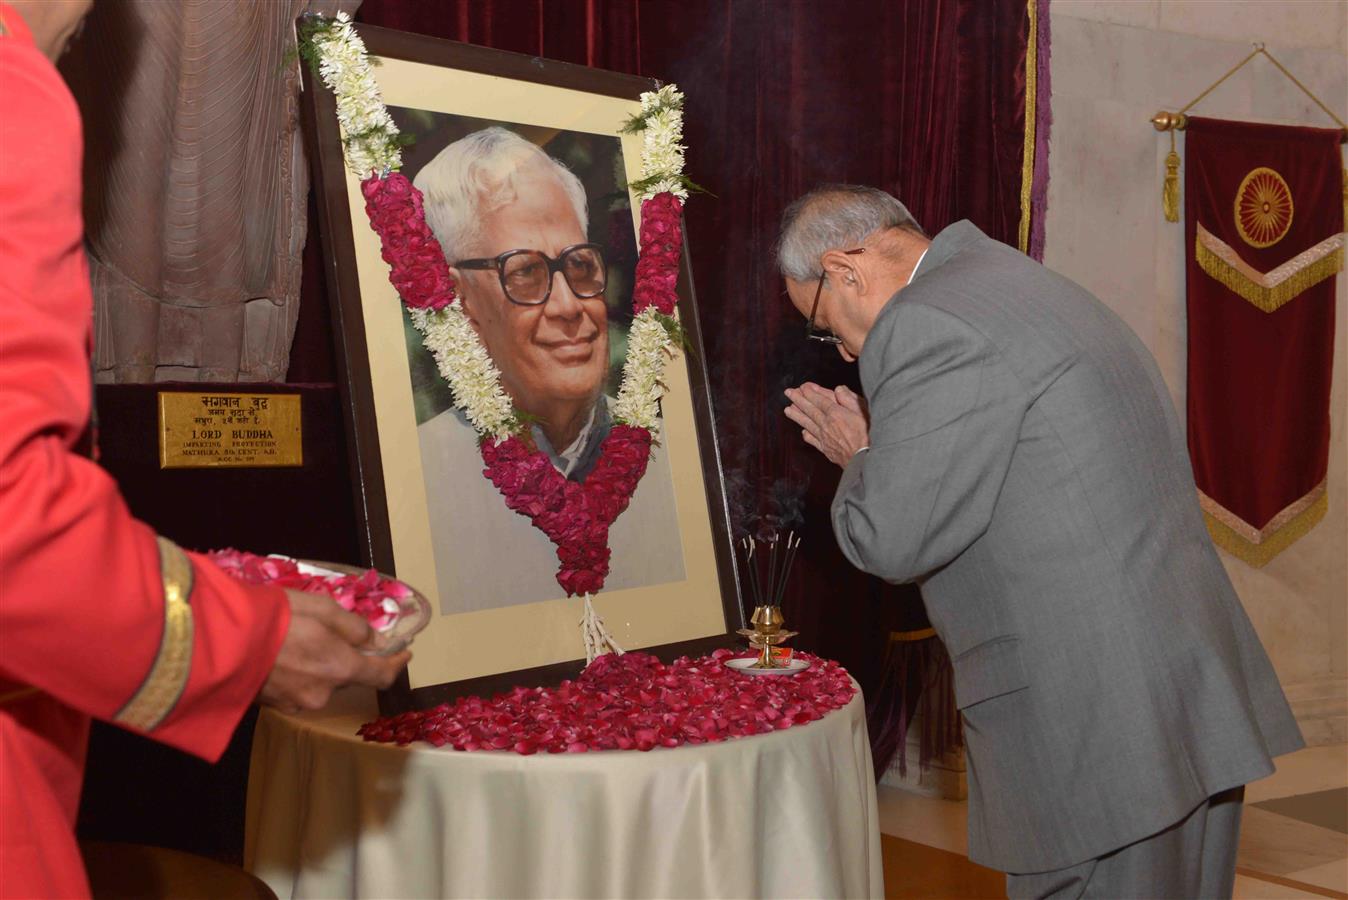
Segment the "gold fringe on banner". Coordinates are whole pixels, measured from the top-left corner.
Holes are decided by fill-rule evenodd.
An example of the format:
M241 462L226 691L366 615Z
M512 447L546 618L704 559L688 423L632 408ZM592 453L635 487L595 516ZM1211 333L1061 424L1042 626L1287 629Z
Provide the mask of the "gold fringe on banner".
M1261 530L1256 530L1200 491L1200 503L1209 533L1217 546L1255 568L1261 568L1311 530L1327 514L1328 498L1324 481L1315 489L1277 515Z
M1231 247L1209 232L1199 223L1196 228L1195 258L1204 272L1264 312L1270 314L1306 290L1333 276L1344 268L1343 236L1335 234L1267 273L1260 273L1243 261Z
M1163 182L1162 203L1165 220L1169 222L1179 222L1179 195L1178 172L1181 160L1176 150L1173 129L1170 134L1171 148L1165 159L1166 173Z
M1280 511L1260 528L1251 525L1200 490L1199 499L1201 509L1208 515L1220 522L1247 542L1256 544L1264 542L1272 535L1302 515L1326 494L1327 479L1322 479L1320 483L1306 494Z

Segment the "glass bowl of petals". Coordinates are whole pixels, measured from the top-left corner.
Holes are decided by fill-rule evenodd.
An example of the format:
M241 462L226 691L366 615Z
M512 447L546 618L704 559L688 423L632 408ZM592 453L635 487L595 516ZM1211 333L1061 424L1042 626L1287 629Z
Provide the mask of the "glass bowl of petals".
M422 594L405 583L376 571L337 563L300 560L280 555L260 556L238 550L226 549L209 552L210 558L228 574L247 583L272 585L304 592L330 596L339 606L364 618L373 628L373 637L360 651L369 655L391 655L407 647L430 620L430 603Z

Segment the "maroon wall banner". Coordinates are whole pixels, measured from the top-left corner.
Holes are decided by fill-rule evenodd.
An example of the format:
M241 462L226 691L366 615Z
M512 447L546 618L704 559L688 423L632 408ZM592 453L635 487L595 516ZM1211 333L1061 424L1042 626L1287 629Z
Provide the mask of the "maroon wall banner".
M1188 348L1187 401L1188 441L1201 503L1210 533L1219 546L1253 566L1262 566L1312 528L1327 511L1326 481L1330 430L1329 407L1333 360L1335 274L1343 268L1344 179L1338 131L1190 118L1186 138L1185 209L1186 213Z

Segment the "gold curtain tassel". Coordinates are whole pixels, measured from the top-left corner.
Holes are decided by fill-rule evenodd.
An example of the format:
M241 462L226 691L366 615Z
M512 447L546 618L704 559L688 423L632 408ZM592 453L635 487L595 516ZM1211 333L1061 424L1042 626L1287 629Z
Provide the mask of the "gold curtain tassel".
M1171 142L1171 148L1165 159L1166 173L1163 183L1162 201L1165 220L1169 222L1179 222L1179 193L1178 172L1181 161L1180 157L1175 148L1175 139L1173 129L1170 134Z

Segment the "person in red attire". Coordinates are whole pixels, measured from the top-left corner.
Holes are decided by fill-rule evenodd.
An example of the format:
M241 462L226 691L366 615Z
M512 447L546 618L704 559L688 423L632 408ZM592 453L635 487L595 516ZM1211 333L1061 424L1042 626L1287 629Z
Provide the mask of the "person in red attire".
M368 625L327 598L238 583L201 556L181 550L130 515L112 478L73 448L90 420L92 296L82 242L80 121L76 105L53 64L91 5L90 0L15 0L0 4L0 307L0 896L63 897L89 894L73 832L91 717L113 722L212 761L220 756L243 712L256 698L287 710L321 708L337 685L354 682L386 688L410 657L405 653L385 659L362 655L357 649L372 636Z

